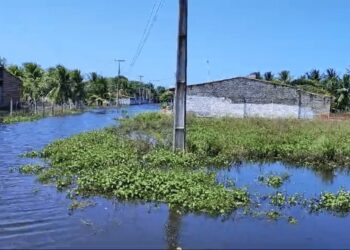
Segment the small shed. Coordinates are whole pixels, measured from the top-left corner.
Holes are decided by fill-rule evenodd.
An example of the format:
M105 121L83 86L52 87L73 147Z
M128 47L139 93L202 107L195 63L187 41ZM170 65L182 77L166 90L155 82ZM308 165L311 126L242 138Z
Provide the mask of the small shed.
M22 80L8 72L3 66L0 66L0 108L4 109L10 107L11 100L12 100L13 106L19 106L21 94Z

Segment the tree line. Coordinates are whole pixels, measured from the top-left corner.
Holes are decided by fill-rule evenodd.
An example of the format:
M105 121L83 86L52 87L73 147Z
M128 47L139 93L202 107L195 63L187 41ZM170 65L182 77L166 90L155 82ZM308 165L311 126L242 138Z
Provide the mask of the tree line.
M116 104L118 98L122 98L131 97L139 99L147 99L155 102L159 102L159 96L165 92L165 88L160 86L156 87L151 83L146 83L138 81L132 81L123 76L115 77L105 77L93 72L85 76L79 69L69 69L62 65L58 65L47 69L42 68L39 64L30 62L20 65L6 65L3 58L0 63L6 67L7 71L13 75L21 79L23 83L22 88L22 101L29 103L34 103L48 101L58 105L67 104L72 104L78 106L83 104L88 105L103 105Z
M284 70L275 75L271 72L266 72L262 75L260 72L256 72L252 73L256 79L266 80L271 82L289 85L297 87L303 90L320 94L329 95L333 97L333 99L331 107L333 112L342 111L350 111L350 70L347 70L347 73L341 75L337 73L335 69L330 68L323 72L317 69L313 69L297 78L293 78L289 70Z
M23 81L22 94L22 101L34 103L41 101L48 101L59 105L71 103L78 106L82 104L89 105L102 105L115 104L117 98L132 97L139 99L146 98L156 102L168 102L172 101L173 93L160 86L156 87L151 83L145 83L138 81L132 81L123 76L117 77L104 77L94 72L84 76L79 69L75 69L71 70L61 65L44 69L36 63L24 63L20 66L16 65L10 65L6 66L6 60L0 57L0 64L4 65L10 73L18 77ZM284 84L296 87L309 92L333 96L332 106L331 104L332 111L350 111L350 70L347 70L345 74L338 74L335 69L330 68L323 72L317 69L313 69L297 78L294 78L288 70L284 70L275 75L272 71L263 73L257 72L252 73L255 78L279 84Z

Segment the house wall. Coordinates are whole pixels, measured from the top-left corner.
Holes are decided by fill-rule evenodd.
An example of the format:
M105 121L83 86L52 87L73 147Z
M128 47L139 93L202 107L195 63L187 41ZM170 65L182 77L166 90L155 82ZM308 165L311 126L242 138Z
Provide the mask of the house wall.
M323 96L309 93L299 90L295 88L282 85L274 84L258 80L246 78L235 78L227 80L188 86L187 89L187 111L195 113L201 116L222 116L245 117L290 118L302 118L309 119L321 114L328 114L330 111L331 98L327 96Z
M1 100L0 107L6 107L10 106L10 102L11 98L12 98L14 106L18 101L18 103L20 102L21 90L21 80L13 76L5 70L2 70L2 88L1 95L2 95L0 99Z

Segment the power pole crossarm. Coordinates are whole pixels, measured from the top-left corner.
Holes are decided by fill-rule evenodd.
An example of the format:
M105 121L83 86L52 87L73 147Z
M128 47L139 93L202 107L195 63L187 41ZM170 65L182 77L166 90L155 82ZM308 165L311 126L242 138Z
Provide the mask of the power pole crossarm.
M187 30L188 4L188 0L179 0L179 29L178 40L177 63L176 83L175 94L174 116L173 141L173 147L174 151L185 151L186 129L186 97L187 75Z

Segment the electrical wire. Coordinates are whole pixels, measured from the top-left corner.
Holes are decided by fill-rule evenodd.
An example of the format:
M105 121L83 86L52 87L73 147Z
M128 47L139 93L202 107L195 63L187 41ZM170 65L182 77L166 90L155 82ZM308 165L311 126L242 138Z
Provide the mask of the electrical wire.
M159 11L161 8L163 4L164 0L159 0L155 2L147 22L143 33L139 44L137 48L136 52L133 58L129 67L129 71L132 69L135 64L136 64L137 60L141 54L144 47L148 39L152 29L157 20L157 18Z

